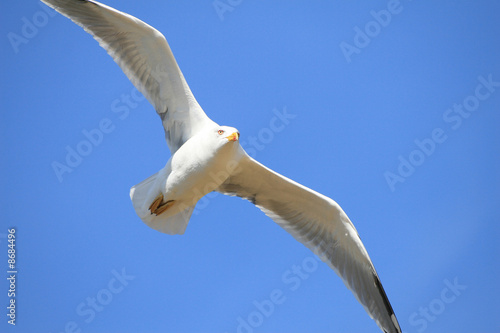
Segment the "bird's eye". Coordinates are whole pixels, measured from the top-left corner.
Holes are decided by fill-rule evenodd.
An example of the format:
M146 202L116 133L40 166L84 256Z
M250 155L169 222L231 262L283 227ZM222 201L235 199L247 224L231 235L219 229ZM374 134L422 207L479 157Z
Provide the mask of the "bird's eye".
M218 130L218 134L221 135L224 133L224 130L220 130L222 129Z

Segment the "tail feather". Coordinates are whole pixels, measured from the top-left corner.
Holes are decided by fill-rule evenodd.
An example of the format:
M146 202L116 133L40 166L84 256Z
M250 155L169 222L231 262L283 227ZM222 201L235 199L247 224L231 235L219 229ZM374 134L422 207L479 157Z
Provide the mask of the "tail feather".
M137 214L145 224L154 229L163 233L170 234L184 234L188 223L194 209L195 205L188 206L182 202L174 201L173 205L160 215L151 214L149 207L154 200L161 192L161 188L166 179L165 174L160 171L138 184L132 187L130 191L130 196L135 210Z

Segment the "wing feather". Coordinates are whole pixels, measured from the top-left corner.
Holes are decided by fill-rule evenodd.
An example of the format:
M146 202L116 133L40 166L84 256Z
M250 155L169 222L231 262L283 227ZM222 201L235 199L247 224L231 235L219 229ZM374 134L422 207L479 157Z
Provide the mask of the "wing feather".
M295 182L267 168L247 155L241 161L237 170L218 190L227 195L239 196L252 202L267 215L299 241L309 248L333 269L342 279L371 317L384 332L397 333L401 331L393 311L373 265L353 225L345 213L335 201Z
M168 145L173 154L180 146L204 126L214 124L203 111L195 99L180 70L165 38L159 31L140 20L132 16L95 1L81 0L41 0L46 4L70 19L94 37L120 67L137 89L148 99L162 119Z

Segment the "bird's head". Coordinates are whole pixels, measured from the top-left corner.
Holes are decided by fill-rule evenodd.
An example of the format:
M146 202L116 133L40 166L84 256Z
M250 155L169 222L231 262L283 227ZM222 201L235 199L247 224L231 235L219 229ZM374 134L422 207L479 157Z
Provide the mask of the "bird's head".
M240 135L237 129L232 127L224 126L218 126L216 130L216 134L220 140L221 140L225 143L228 143L224 140L226 140L230 142L235 142L239 140Z
M239 144L239 138L240 134L236 128L227 126L220 126L219 125L208 128L201 132L197 136L198 145L200 145L206 149L212 151L218 151L223 148L226 150L229 148L236 148Z

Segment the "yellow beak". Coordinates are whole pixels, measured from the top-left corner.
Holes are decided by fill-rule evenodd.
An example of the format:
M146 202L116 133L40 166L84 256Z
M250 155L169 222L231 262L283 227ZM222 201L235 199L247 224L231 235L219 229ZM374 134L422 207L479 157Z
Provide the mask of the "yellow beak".
M230 135L226 137L229 141L237 141L239 138L239 134L240 136L239 132L235 132Z

